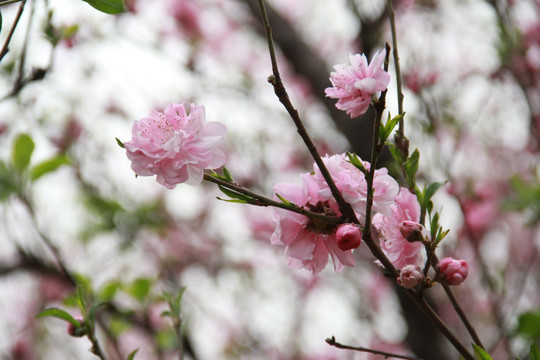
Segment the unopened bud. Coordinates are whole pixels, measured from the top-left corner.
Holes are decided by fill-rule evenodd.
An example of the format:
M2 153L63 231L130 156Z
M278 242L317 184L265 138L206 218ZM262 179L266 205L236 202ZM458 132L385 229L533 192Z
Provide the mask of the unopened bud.
M79 322L79 326L75 326L74 324L70 323L68 325L68 334L74 337L82 337L86 335L86 329L82 320L78 319L76 320Z
M416 287L424 281L424 275L420 267L413 265L406 265L400 270L400 274L397 280L398 284L407 289L412 289Z
M450 285L460 285L466 278L468 274L468 265L466 261L462 260L458 260L448 257L439 261L436 267L439 278L447 284Z
M403 237L409 242L415 242L424 240L423 233L423 229L424 229L422 225L414 221L406 220L401 223L400 227L400 231Z
M354 249L360 246L362 239L362 233L360 229L357 225L349 223L350 224L346 224L340 225L336 233L337 244L340 249L344 251Z

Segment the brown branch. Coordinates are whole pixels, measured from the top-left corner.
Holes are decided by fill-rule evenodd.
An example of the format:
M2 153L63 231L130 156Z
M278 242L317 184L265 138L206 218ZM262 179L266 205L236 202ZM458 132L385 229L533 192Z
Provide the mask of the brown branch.
M13 24L1 50L0 51L0 62L9 51L9 44L11 40L15 30L22 15L26 1L27 0L23 0L20 4L20 5Z
M378 355L382 355L386 358L393 358L413 360L421 360L421 358L414 356L401 355L373 349L363 347L359 347L346 345L341 344L336 341L334 336L333 336L325 341L330 345L340 349L352 350L362 352L366 352Z

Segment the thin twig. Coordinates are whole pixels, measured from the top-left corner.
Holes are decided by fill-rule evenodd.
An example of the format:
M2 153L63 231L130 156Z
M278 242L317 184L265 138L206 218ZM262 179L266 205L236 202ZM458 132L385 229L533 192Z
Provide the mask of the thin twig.
M388 9L388 13L390 22L392 37L393 54L395 71L396 75L397 92L398 102L398 110L400 115L404 113L403 108L403 97L401 73L399 60L398 47L397 34L395 18L395 12L393 7L392 0L387 0ZM404 135L404 121L402 118L399 123L399 134L402 138Z
M323 214L314 212L307 210L300 206L291 207L291 205L276 201L253 192L235 183L229 182L219 179L207 174L204 174L204 180L211 182L249 197L256 201L249 203L252 205L265 207L270 206L280 208L301 214L311 218L318 218L330 222L339 222L343 221L342 217L330 216Z
M333 196L338 204L341 214L345 217L347 222L359 223L355 213L350 204L345 201L341 193L335 184L318 151L308 134L299 116L298 112L292 104L283 83L280 75L274 48L271 29L263 0L258 0L262 19L266 32L268 45L271 59L273 75L269 77L268 81L273 85L275 93L279 100L284 106L295 124L297 131L303 140L326 182Z
M421 360L421 358L414 356L401 355L387 352L368 348L345 345L339 343L335 341L335 337L333 336L325 341L330 345L340 349L344 349L370 353L378 355L382 355L386 358L394 358L412 360Z
M1 50L0 51L0 62L9 51L9 44L11 40L15 30L22 15L26 1L27 0L22 0L22 2L21 2L13 24Z

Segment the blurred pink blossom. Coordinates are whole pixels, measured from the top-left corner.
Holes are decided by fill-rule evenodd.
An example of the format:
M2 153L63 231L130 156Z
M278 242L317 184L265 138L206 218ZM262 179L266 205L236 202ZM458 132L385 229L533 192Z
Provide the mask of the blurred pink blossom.
M277 225L270 242L274 245L283 245L287 247L286 254L290 268L304 268L315 273L322 271L327 264L329 254L333 259L335 271L340 272L344 266L354 266L355 262L351 250L344 251L339 248L336 239L336 226L325 221L319 221L287 210L275 208L274 220ZM320 189L319 185L308 172L302 175L302 186L288 183L279 183L274 188L274 192L282 197L311 211L327 215L339 216L339 211L336 202L332 199L321 198L319 194Z
M186 183L192 185L197 185L202 181L204 169L212 169L222 166L225 162L225 155L218 147L222 142L227 128L222 124L217 122L210 122L206 123L204 106L190 105L189 115L183 103L181 104L169 104L163 113L153 109L148 118L144 118L135 122L132 129L132 140L124 144L128 157L132 162L131 167L137 175L144 176L157 175L157 182L172 190L179 183Z
M386 90L390 80L390 75L385 71L381 67L386 55L386 49L375 53L369 65L365 55L355 54L356 55L349 54L349 57L351 65L334 65L335 72L331 72L330 76L330 80L333 86L325 90L326 96L332 98L339 99L336 105L338 109L345 111L353 118L361 115L366 112L371 102L372 95L376 92Z
M448 257L439 261L436 267L438 275L443 281L449 285L460 285L466 278L468 274L468 265L466 261L462 260L458 260Z
M362 239L362 232L358 225L353 224L349 223L347 224L343 224L339 226L336 233L337 243L339 248L344 251L354 249L360 246Z
M398 284L407 289L412 289L419 285L424 279L424 275L420 267L413 265L406 265L400 270L400 274L397 280Z
M202 10L196 2L191 0L170 0L167 5L169 12L173 17L178 25L186 36L192 39L201 37L202 31L199 20Z
M416 222L420 221L420 206L415 195L405 188L402 187L395 199L395 203L391 207L391 215L376 214L373 219L373 224L376 228L378 232L380 243L382 249L393 265L400 269L408 265L412 265L419 266L422 260L422 252L423 246L421 242L408 242L400 231L402 223L408 220Z
M345 200L351 205L357 214L361 217L361 222L365 217L367 193L367 182L363 173L349 162L345 154L326 156L322 159ZM399 186L395 180L389 175L386 168L376 169L373 184L374 189L373 200L373 210L385 214L390 214L390 206L394 203L394 199L399 191ZM314 165L314 179L317 181L320 188L320 195L325 199L331 199L332 195L318 167ZM362 161L364 168L369 171L370 167L369 162Z

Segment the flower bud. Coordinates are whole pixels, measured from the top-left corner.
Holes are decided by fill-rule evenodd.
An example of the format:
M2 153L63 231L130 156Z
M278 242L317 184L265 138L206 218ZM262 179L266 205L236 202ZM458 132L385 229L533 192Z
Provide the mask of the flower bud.
M466 261L462 260L458 260L448 257L439 261L436 267L439 278L447 284L450 285L460 285L466 278L468 274L468 265Z
M403 237L409 242L414 242L421 241L424 239L422 234L424 229L422 225L416 222L408 220L406 220L401 223L400 227L400 231Z
M344 251L353 249L359 247L361 243L362 239L362 233L360 229L357 225L349 223L350 224L344 224L340 225L336 233L337 244L340 249Z
M68 334L74 337L82 337L86 335L86 328L85 328L83 320L79 319L77 319L80 325L78 326L73 325L75 324L69 323L68 326Z
M407 289L412 289L416 287L424 281L424 275L420 267L413 265L406 265L400 270L400 274L397 280L398 284Z

